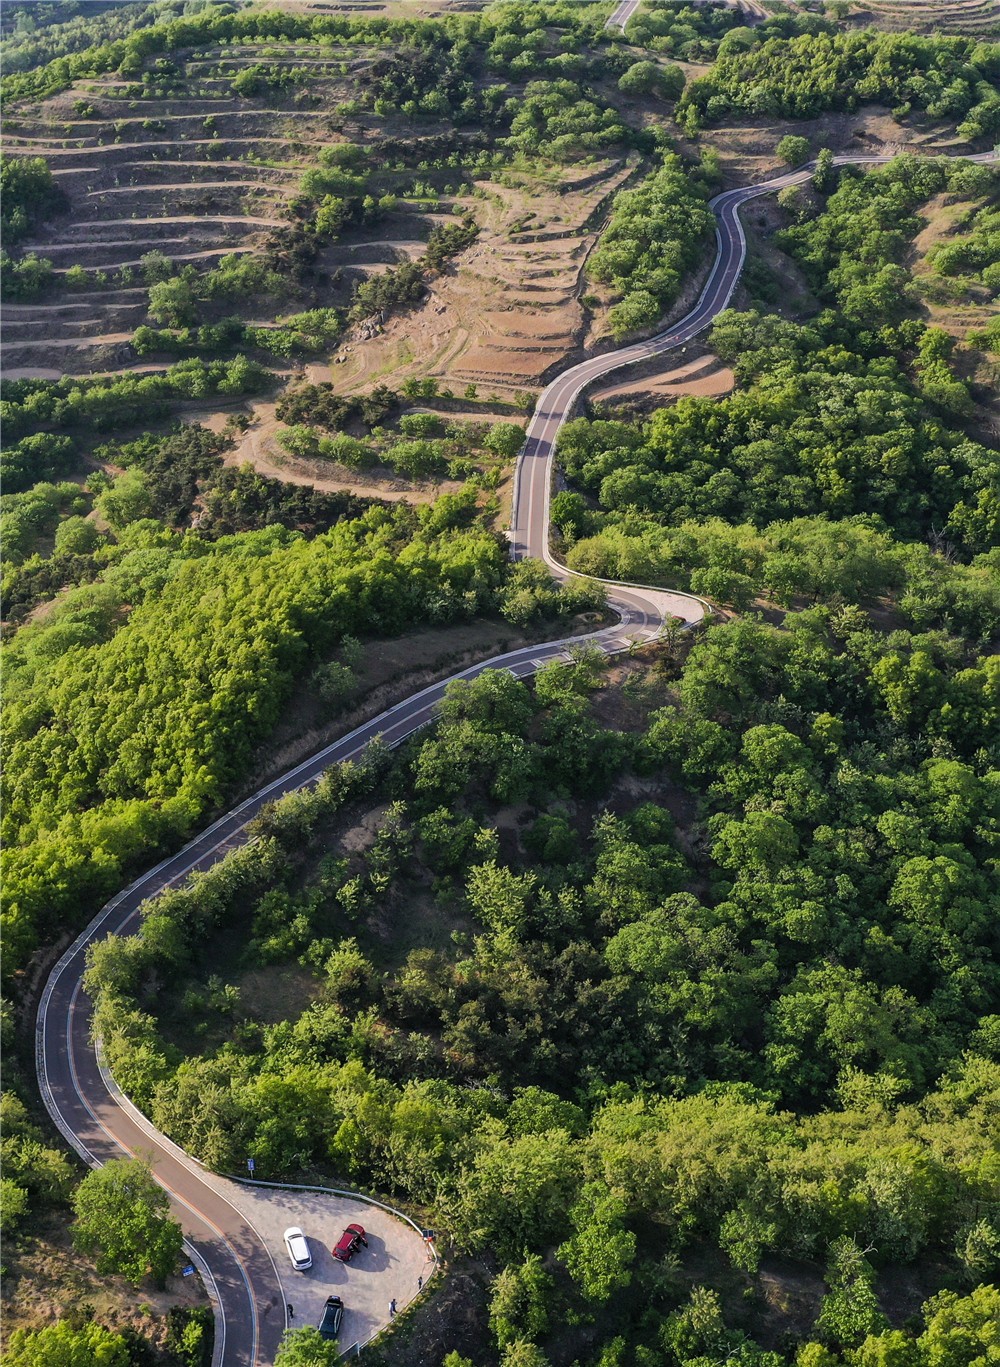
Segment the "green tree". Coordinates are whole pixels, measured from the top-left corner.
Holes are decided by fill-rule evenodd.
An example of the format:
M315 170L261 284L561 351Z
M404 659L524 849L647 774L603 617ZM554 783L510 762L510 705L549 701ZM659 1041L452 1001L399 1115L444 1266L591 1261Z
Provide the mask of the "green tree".
M625 94L653 94L665 99L678 99L684 89L685 79L683 70L675 64L663 67L653 61L641 60L636 62L625 71L619 79L619 89Z
M944 1290L923 1306L926 1328L917 1341L925 1360L932 1367L970 1367L974 1364L993 1361L1000 1350L1000 1288L990 1285L978 1287L964 1298L954 1292Z
M549 1360L537 1345L525 1338L521 1337L515 1340L508 1345L502 1354L500 1367L549 1367Z
M74 1327L66 1319L36 1331L20 1329L13 1332L4 1357L6 1367L129 1367L133 1360L124 1337L95 1323Z
M536 1338L545 1333L548 1328L554 1290L554 1280L543 1268L541 1258L536 1254L529 1254L520 1262L503 1269L494 1280L489 1308L490 1327L501 1351L520 1337Z
M631 291L609 311L608 320L615 338L619 340L631 332L652 327L662 315L663 307L655 295L648 290L640 289Z
M635 1235L624 1227L625 1203L600 1183L590 1183L585 1186L578 1202L571 1208L570 1219L576 1231L570 1239L559 1247L558 1252L589 1301L604 1303L630 1283L637 1242Z
M971 1282L1000 1275L1000 1221L981 1219L961 1232L957 1243L956 1252Z
M822 1334L830 1341L843 1347L857 1346L862 1339L887 1327L874 1287L875 1277L874 1270L862 1251L852 1239L842 1236L831 1247L826 1273L828 1292L822 1303L817 1324Z
M316 1327L308 1326L285 1331L274 1360L275 1367L337 1367L340 1361L340 1351L336 1341L324 1340Z
M83 1179L74 1196L73 1203L76 1219L73 1229L74 1244L84 1253L97 1255L97 1269L103 1273L118 1273L138 1285L148 1274L160 1286L175 1268L182 1248L183 1237L180 1225L169 1216L169 1197L156 1182L148 1165L138 1160L112 1160Z
M830 149L824 147L818 154L812 177L812 183L816 190L823 194L828 194L833 189L836 182L836 169L834 155Z
M116 478L112 486L104 491L97 501L97 508L116 531L120 531L134 522L151 517L153 510L153 498L149 488L147 478L140 469L126 471Z
M2 201L2 219L0 225L5 245L10 246L27 234L40 218L64 210L68 204L67 198L54 180L47 162L41 157L28 157L0 155L0 197Z
M467 899L475 916L494 932L507 932L523 938L527 927L538 877L532 872L519 876L506 867L492 861L470 867L467 880Z
M745 870L760 875L775 874L794 860L798 853L799 843L795 828L784 818L772 812L749 812L743 821L726 821L720 828L712 852L719 865L737 872Z
M28 1192L7 1175L0 1179L0 1227L7 1238L11 1237L19 1227L28 1209L29 1201Z
M194 321L196 314L196 298L190 282L179 276L152 284L149 291L149 312L153 319L162 326L181 327Z
M725 1326L719 1294L714 1290L696 1284L692 1291L687 1304L666 1319L661 1332L661 1343L679 1363L703 1356L714 1359L725 1358L733 1336Z
M794 167L802 165L808 158L810 150L808 139L799 135L790 134L783 137L779 142L776 149L778 157L788 165Z
M773 1243L777 1232L776 1223L767 1220L750 1202L745 1202L725 1215L720 1226L720 1245L736 1267L751 1273L758 1272L762 1251Z
M483 445L490 451L507 459L512 459L516 456L524 441L524 431L518 424L507 422L493 424L483 441Z
M101 539L98 529L94 523L81 516L73 516L62 521L56 531L54 549L56 554L84 555L95 549Z
M809 215L811 201L808 192L802 184L794 184L785 187L777 193L777 201L780 207L796 217L800 221Z
M579 1155L568 1134L560 1129L493 1144L479 1157L474 1167L462 1175L459 1193L461 1220L475 1246L490 1246L510 1262L523 1256L524 1249L554 1239L563 1226L567 1205L578 1176ZM517 1202L510 1201L510 1192L518 1191Z
M848 1359L853 1367L924 1367L924 1361L917 1345L911 1336L898 1329L868 1336L857 1349L850 1352ZM813 1345L816 1350L820 1345Z

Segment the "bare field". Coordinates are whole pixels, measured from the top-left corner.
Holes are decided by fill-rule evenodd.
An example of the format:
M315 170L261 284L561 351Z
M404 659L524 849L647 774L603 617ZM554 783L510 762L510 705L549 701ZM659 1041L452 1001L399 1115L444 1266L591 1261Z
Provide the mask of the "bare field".
M886 109L871 104L853 113L829 112L812 119L764 122L744 120L737 123L712 127L708 135L709 145L718 152L725 189L764 180L787 169L776 153L777 145L786 134L806 136L814 154L825 147L839 154L888 155L909 151L933 155L968 150L953 132L922 116L911 115L904 124L899 124Z
M684 396L721 397L731 392L736 384L733 371L711 353L685 361L680 353L671 353L664 358L664 369L656 373L589 391L589 398L595 401L605 402L628 398L637 398L649 395L661 398L676 398Z
M922 310L928 322L942 327L963 341L973 331L984 328L996 314L997 305L986 286L956 278L943 277L935 274L928 259L928 253L932 247L953 237L958 230L960 222L969 212L969 201L954 202L953 195L945 193L934 197L920 213L926 224L912 242L906 263L916 279L922 300Z
M347 339L329 376L339 391L352 392L377 379L436 376L447 384L484 383L501 392L538 385L583 343L586 318L580 299L585 290L584 267L610 197L632 177L639 163L634 158L604 161L575 171L575 177L556 184L525 172L506 176L507 184L483 181L462 205L472 212L480 227L479 238L430 283L427 296L418 308L388 321L376 337L363 341Z
M436 483L415 483L401 479L392 472L366 469L363 475L328 461L311 461L295 458L278 445L274 437L285 426L276 419L274 403L254 403L252 407L251 424L239 444L224 456L224 464L236 467L249 464L261 474L288 483L311 487L324 492L350 491L360 496L380 499L392 502L429 503L441 494L455 492L462 487L461 482L443 480ZM214 430L220 430L224 423L223 415L210 415L200 421Z

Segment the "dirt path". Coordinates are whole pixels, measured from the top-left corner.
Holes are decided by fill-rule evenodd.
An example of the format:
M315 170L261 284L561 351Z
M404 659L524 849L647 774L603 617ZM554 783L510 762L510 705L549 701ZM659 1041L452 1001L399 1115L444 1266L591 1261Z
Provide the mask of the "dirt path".
M249 253L254 253L257 248L235 244L222 244L218 247L185 253L171 253L171 261L197 260L226 255ZM143 264L140 258L108 263L94 269L119 269L124 266L139 267ZM147 244L150 248L174 241L183 241L184 239L162 239L157 242L152 240L147 240ZM94 244L103 246L114 245L126 245L134 248L136 244L132 242L116 243ZM53 274L66 274L66 268L57 268Z
M8 380L27 379L56 380L62 379L66 372L49 368L27 366L29 367L4 368L3 378Z
M85 309L94 307L94 303L74 302L68 301L64 303L46 305L42 304L16 304L4 302L0 307L0 316L11 314L30 314L52 312L59 312L69 309ZM121 304L117 307L137 307L142 301L137 301L133 305ZM12 318L11 321L21 322L26 320Z
M44 245L37 250L43 251L50 257L61 252L102 249L116 247L126 247L134 249L138 246L146 245L150 247L163 248L175 244L186 244L190 240L185 236L137 239L120 239L98 240L87 242L52 243Z
M231 188L240 189L260 189L280 195L291 194L293 190L271 182L245 180L203 181L173 181L140 185L114 186L86 192L84 197L90 199L105 196L152 192L164 193L172 191L213 190ZM192 163L180 163L186 166Z
M177 151L179 146L177 140L146 140L133 142L91 143L83 140L77 147L49 146L45 153L46 158L87 154L100 155L106 153L140 150L147 151L154 148L167 148ZM254 146L269 143L287 147L294 139L262 135L254 138L234 136L223 138L188 138L183 140L183 148L224 145L230 147L245 143ZM50 143L51 139L23 138L27 143ZM5 141L9 148L17 145L14 137L5 134ZM191 162L200 165L226 165L226 161L221 159L217 162ZM311 163L287 168L297 170L311 169ZM149 164L161 165L170 164L168 160L154 159ZM148 164L137 162L129 164Z
M89 233L102 228L151 225L162 225L214 223L229 223L250 224L268 227L282 226L284 220L276 218L264 218L247 215L169 215L161 217L95 220L74 225Z
M21 340L10 342L0 342L0 352L31 347L57 348L61 349L94 346L114 345L131 341L133 334L129 331L102 335L83 336L71 339Z
M332 467L326 463L299 461L280 453L274 440L276 432L286 425L276 420L274 403L253 404L254 421L238 446L224 456L224 465L236 467L249 463L262 475L292 484L309 487L325 492L350 492L359 496L384 500L424 504L433 502L441 493L454 492L462 487L461 482L445 481L432 485L413 485L400 480L365 483L348 470L339 476L329 472ZM198 419L215 430L221 430L224 420L221 414Z

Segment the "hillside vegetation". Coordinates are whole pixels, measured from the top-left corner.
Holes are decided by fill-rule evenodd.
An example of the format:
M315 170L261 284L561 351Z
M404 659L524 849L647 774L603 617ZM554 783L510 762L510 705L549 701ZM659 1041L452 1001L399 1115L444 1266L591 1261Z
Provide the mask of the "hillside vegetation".
M986 150L1000 132L1000 53L967 0L956 32L886 32L840 1L767 13L654 0L613 31L609 4L515 3L412 9L58 1L4 6L2 501L4 1005L5 1358L21 1367L208 1367L210 1319L193 1292L151 1290L146 1270L168 1278L178 1247L158 1187L142 1178L163 1250L130 1248L130 1283L97 1285L104 1211L48 1129L32 1083L35 994L48 965L105 900L264 780L418 688L506 649L598 629L607 603L593 575L690 591L710 601L713 619L610 661L581 645L525 682L502 670L450 686L436 724L262 811L246 846L145 906L136 933L94 946L86 978L108 1067L153 1123L210 1169L382 1193L439 1233L447 1274L366 1353L378 1367L988 1367L1000 1352L1000 897L1000 457L997 422L997 170L951 154ZM713 194L814 160L801 182L745 208L750 255L731 307L687 350L620 376L561 429L551 511L553 549L581 575L560 588L540 561L510 562L511 474L537 394L570 361L657 331L699 299L714 251ZM950 154L838 167L833 153L891 155L902 145ZM330 1356L292 1335L283 1361Z

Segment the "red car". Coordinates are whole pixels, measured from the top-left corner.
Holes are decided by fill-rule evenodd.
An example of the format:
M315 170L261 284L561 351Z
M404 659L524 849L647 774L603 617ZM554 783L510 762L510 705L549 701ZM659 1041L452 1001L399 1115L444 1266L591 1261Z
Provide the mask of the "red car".
M332 1250L334 1258L342 1262L349 1262L360 1246L368 1247L364 1228L358 1224L349 1224Z

